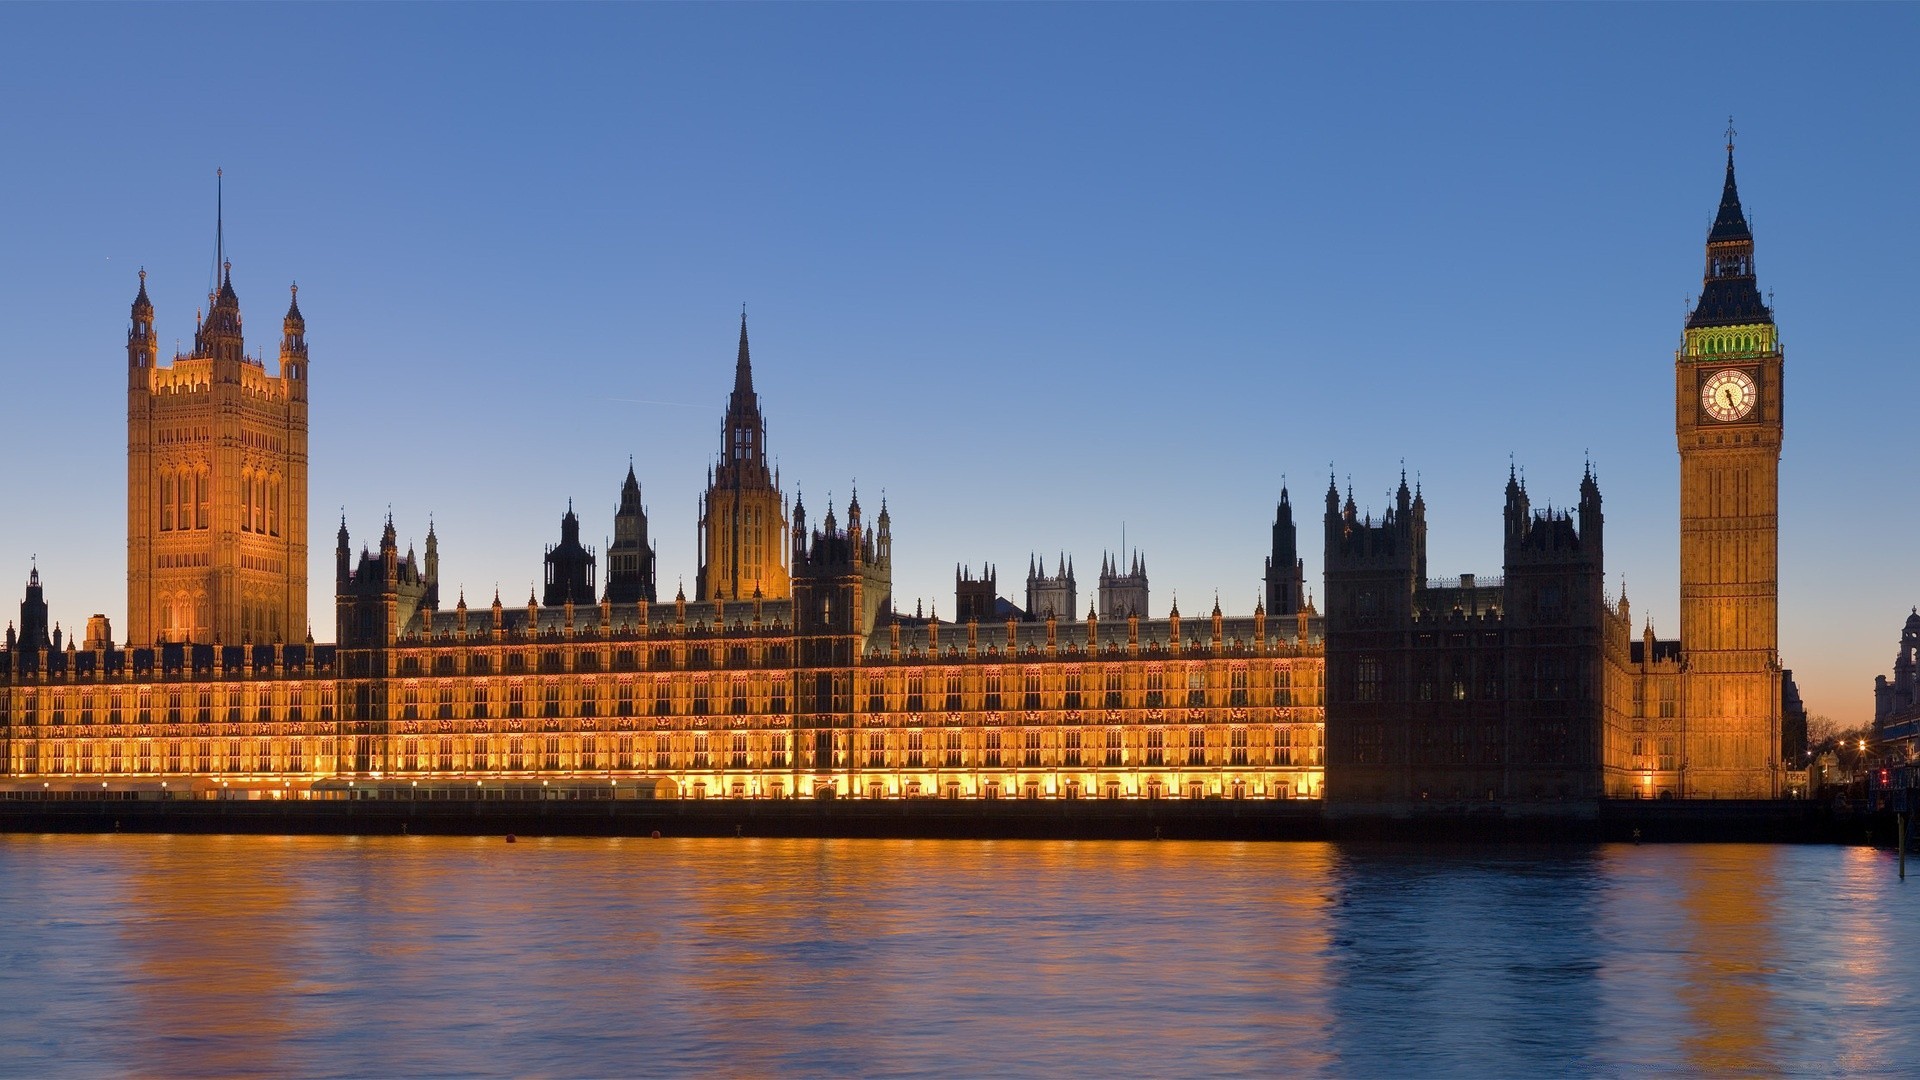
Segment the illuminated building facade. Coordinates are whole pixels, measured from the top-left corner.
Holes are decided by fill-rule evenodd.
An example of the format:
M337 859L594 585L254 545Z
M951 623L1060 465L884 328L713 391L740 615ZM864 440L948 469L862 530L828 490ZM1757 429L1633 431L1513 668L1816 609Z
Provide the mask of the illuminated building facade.
M304 321L295 296L284 317L277 375L268 375L261 358L244 353L241 315L228 264L222 264L220 282L195 333L193 350L162 366L143 270L128 335L127 642L136 646L192 641L242 644L298 641L307 637L307 350Z
M545 561L545 596L473 610L440 597L438 537L429 529L423 559L399 550L390 518L377 546L354 555L344 519L336 539L336 646L292 641L304 619L306 341L297 305L287 312L277 378L242 352L237 301L225 272L192 354L159 369L143 278L129 337L129 645L116 649L101 617L81 646L48 630L37 575L0 663L6 770L16 777L128 778L273 788L334 778L653 778L690 797L1329 797L1338 801L1589 801L1603 797L1739 798L1783 795L1796 694L1777 654L1777 530L1783 358L1770 310L1760 298L1729 150L1723 198L1708 238L1706 278L1674 362L1681 499L1681 640L1634 634L1627 598L1605 595L1600 488L1589 469L1573 510L1536 514L1517 475L1508 477L1502 579L1428 577L1424 499L1404 484L1377 522L1327 491L1325 625L1307 600L1288 496L1278 504L1263 602L1251 617L1151 618L1146 560L1132 551L1102 557L1094 608L1081 620L1071 561L1030 564L1024 610L999 597L997 571L956 569L955 622L894 611L889 511L867 523L857 498L812 528L798 499L789 507L770 461L743 320L719 459L700 505L697 595L660 603L638 478L629 467L603 580L570 506Z
M346 780L442 790L452 784L601 782L697 798L1314 798L1321 788L1322 657L1317 616L1293 587L1285 614L1148 618L1145 560L1103 565L1100 610L1075 619L1072 574L1029 576L1031 614L996 597L996 578L958 583L955 605L969 616L953 623L893 611L891 518L885 504L869 523L857 498L812 526L801 503L788 508L770 469L743 321L720 461L702 503L699 597L655 601L653 551L633 469L623 484L604 588L595 595L597 555L579 543L579 520L570 506L545 557L544 595L472 609L461 594L449 608L440 598L439 538L430 526L423 558L401 549L390 517L375 548L354 552L344 519L336 536L336 645L295 644L214 625L170 623L159 640L115 646L102 617L82 647L49 630L37 569L0 664L5 769L14 787L292 797ZM304 374L297 308L289 313L281 380ZM216 566L253 541L238 528L208 531ZM1272 565L1295 565L1291 516L1283 498ZM217 355L240 357L237 338Z

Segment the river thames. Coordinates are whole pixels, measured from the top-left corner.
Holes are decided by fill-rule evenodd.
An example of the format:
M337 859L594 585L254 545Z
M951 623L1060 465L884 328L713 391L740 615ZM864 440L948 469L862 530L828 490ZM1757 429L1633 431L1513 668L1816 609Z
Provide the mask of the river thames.
M1416 848L1327 844L698 840L103 836L0 836L0 1071L15 1074L650 1074L715 1069L732 1074L1215 1074L1882 1073L1920 1069L1920 881L1899 883L1891 854L1858 848L1734 846Z

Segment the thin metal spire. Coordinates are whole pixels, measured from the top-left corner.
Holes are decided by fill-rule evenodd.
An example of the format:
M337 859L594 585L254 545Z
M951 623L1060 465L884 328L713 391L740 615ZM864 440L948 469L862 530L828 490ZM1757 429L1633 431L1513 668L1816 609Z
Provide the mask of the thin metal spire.
M221 274L224 263L223 208L223 168L216 168L216 257L213 269L213 290L216 294L221 284Z

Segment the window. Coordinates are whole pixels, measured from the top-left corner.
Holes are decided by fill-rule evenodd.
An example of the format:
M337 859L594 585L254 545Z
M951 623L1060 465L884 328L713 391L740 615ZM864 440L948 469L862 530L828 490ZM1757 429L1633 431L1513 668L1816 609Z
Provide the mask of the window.
M1160 707L1164 702L1164 672L1158 668L1148 671L1146 678L1146 687L1145 706L1150 707Z
M1248 762L1248 731L1244 728L1236 728L1231 731L1230 742L1230 764L1234 766L1246 766Z
M1186 739L1187 747L1187 765L1192 766L1204 766L1206 762L1205 731L1201 728L1193 728L1188 730Z
M742 732L736 732L731 736L730 759L730 767L737 770L748 768L748 736Z
M947 732L945 736L945 768L959 768L962 764L962 733L956 730Z
M1109 728L1105 734L1105 764L1109 767L1116 767L1121 765L1123 756L1122 746L1123 732L1117 728Z
M950 711L956 711L962 709L962 685L960 671L951 669L946 673L946 701L945 708Z
M769 767L779 769L787 767L788 743L788 735L783 732L776 732L771 737L771 745Z
M984 742L984 767L989 768L1001 768L1001 732L997 730L990 730L985 733Z
M906 709L910 712L918 712L924 709L925 679L924 674L916 673L908 676Z
M1164 738L1164 732L1157 728L1148 730L1146 737L1146 764L1151 767L1159 767L1165 765Z
M1104 676L1104 707L1111 709L1122 707L1122 673L1118 670L1108 670Z
M1366 656L1358 659L1355 666L1356 680L1354 699L1363 702L1377 702L1382 700L1384 681L1380 662L1376 657Z
M1082 674L1076 670L1067 674L1065 680L1065 696L1064 707L1070 709L1079 709L1082 704Z
M924 764L924 744L923 733L919 731L912 731L908 733L907 768L921 768Z
M706 769L710 767L710 753L709 746L710 736L706 733L698 733L694 737L693 769Z
M876 730L868 733L867 741L868 745L867 767L876 769L885 767L886 761L886 737L884 732Z
M991 671L986 676L986 684L984 708L991 710L999 710L1002 706L1002 677L999 671Z
M667 770L672 769L671 736L664 733L654 735L654 767L659 770Z
M1187 679L1187 707L1204 707L1206 703L1205 688L1206 684L1205 673L1201 670L1196 668L1189 671Z
M1248 672L1245 667L1235 667L1230 673L1230 694L1229 705L1235 707L1245 707L1248 703L1248 685L1249 681Z
M1038 672L1029 672L1024 675L1023 708L1033 710L1041 708L1041 678Z
M1023 765L1028 768L1038 768L1041 764L1041 750L1042 736L1039 730L1026 730L1023 735ZM1071 745L1078 746L1078 733L1070 733ZM1072 764L1078 765L1077 750Z

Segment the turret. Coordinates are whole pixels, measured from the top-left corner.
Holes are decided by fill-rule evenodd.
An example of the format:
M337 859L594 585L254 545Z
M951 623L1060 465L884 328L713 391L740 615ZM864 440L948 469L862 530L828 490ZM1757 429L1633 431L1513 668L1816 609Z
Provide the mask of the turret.
M430 517L429 529L425 538L424 581L426 586L425 605L429 610L438 610L438 574L439 562L437 540L433 523Z
M1583 544L1592 545L1599 551L1603 536L1603 525L1602 502L1596 479L1589 464L1585 469L1580 487L1580 498L1577 511L1580 529L1580 536Z
M31 570L23 601L20 606L20 613L18 647L27 651L44 650L54 647L48 629L48 610L36 565Z
M280 370L282 377L292 383L305 382L308 357L304 319L297 303L298 283L290 286L291 299L289 307L283 322L283 337L280 349Z
M1505 505L1504 516L1506 535L1510 545L1526 534L1530 511L1530 504L1523 485L1517 478L1515 468L1510 464L1509 478L1505 491Z
M1272 529L1271 552L1266 561L1264 609L1275 615L1288 615L1298 610L1304 596L1304 565L1297 552L1297 534L1287 489L1283 484Z
M581 544L579 522L570 502L561 520L561 539L559 544L547 548L544 557L545 569L544 604L549 607L561 606L567 603L592 604L596 596L594 581L597 559L595 552Z
M154 331L154 309L145 288L146 272L142 268L139 272L139 289L131 309L131 322L127 341L130 387L144 390L147 385L147 372L157 364L157 341Z
M655 549L649 539L647 517L640 485L630 460L629 471L623 484L614 519L614 536L608 552L605 600L615 603L630 603L655 600Z
M337 535L336 560L336 586L344 586L348 581L352 573L351 554L349 543L349 534L345 518L343 513Z

